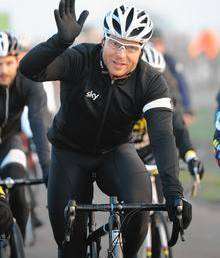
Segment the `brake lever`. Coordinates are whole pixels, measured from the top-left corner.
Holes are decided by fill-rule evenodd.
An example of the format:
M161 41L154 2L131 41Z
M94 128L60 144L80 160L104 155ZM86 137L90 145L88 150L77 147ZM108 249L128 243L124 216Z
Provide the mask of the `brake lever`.
M179 224L179 230L180 236L182 241L185 241L184 233L183 224L183 220L182 216L183 206L181 205L177 207L177 217Z
M179 235L180 233L181 241L185 241L183 225L182 213L183 209L183 205L179 205L178 207L177 205L177 217L176 215L177 221L173 222L173 225L171 237L169 241L168 242L168 246L171 247L175 245L177 243Z

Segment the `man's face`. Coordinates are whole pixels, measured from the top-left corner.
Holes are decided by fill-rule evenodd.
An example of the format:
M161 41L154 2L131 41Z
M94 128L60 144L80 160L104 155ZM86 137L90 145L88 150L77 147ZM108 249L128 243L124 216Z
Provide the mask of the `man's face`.
M132 41L118 38L114 36L109 36L111 37L106 37L103 42L103 59L111 77L115 77L119 78L125 76L131 72L136 68L141 52L141 46L140 42Z
M18 62L16 57L14 56L8 56L4 57L0 57L0 85L6 86L10 86L10 85L13 81L16 75L18 66Z

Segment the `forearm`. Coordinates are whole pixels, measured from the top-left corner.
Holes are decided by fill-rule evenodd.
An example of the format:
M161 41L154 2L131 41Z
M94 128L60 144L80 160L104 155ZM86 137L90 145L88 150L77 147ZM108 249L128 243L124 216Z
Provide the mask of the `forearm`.
M172 196L183 196L183 190L178 178L179 174L179 169L177 153L172 127L172 113L169 111L159 111L153 110L149 112L147 117L148 125L148 130L153 151L160 175L162 180L163 190L165 197Z
M47 100L46 95L42 88L40 86L38 87L32 87L32 90L30 95L29 96L29 103L28 107L29 109L28 116L33 136L34 144L35 142L36 149L43 172L47 172L49 166L50 158L50 154L49 143L47 137L47 132L49 125L49 115L47 107Z
M50 73L49 76L46 72L46 71L49 65L60 55L68 48L71 44L62 43L59 39L57 34L54 35L54 36L49 39L45 42L38 45L28 52L21 61L20 64L19 69L23 75L24 75L28 78L37 81L43 81L49 79L46 77L50 77Z
M43 173L48 170L50 162L50 153L49 144L46 134L47 136L47 129L45 125L39 121L40 122L35 121L31 121L33 133L33 138L40 163Z

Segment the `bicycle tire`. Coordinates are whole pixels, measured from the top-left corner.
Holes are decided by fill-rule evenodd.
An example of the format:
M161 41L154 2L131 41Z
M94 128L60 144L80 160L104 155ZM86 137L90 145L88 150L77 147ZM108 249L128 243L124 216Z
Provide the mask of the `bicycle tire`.
M9 249L9 244L7 239L0 239L0 258L9 258L10 248Z
M11 256L11 258L25 258L25 254L24 247L23 238L20 230L19 227L15 221L14 224L13 224L10 238Z
M25 246L34 246L36 242L36 236L34 227L32 221L32 215L30 211L26 227L25 236Z
M167 223L164 217L163 213L159 212L155 212L152 217L151 229L152 235L152 258L173 258L172 250L168 245L168 241L170 237L169 232L167 225ZM167 244L166 250L163 252L162 253L161 238L162 238L158 227L159 223L163 228L165 232Z
M90 251L88 253L87 251L87 256L85 257L90 258L99 258L97 250L97 246L95 242L92 242L90 246L89 247Z

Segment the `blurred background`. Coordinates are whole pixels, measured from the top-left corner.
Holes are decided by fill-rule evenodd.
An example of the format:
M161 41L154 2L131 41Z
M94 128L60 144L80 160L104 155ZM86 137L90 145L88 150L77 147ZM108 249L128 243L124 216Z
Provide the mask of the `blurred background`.
M165 43L166 52L175 58L177 71L181 73L185 80L189 91L190 105L190 111L193 115L193 120L189 125L192 139L199 154L205 165L206 173L195 201L196 212L201 220L208 220L212 220L213 213L219 214L220 194L220 169L218 168L214 159L214 152L211 144L214 131L214 113L216 106L216 95L220 87L220 21L219 16L220 4L219 0L183 0L151 0L145 1L141 0L131 1L107 0L103 1L97 0L78 0L76 3L76 9L78 14L85 9L89 10L90 14L87 20L83 31L76 42L99 42L102 38L102 23L105 13L116 6L121 2L131 4L148 10L152 18L156 28L160 30ZM36 1L30 0L0 0L0 29L11 31L21 40L23 45L27 50L36 44L47 39L56 32L56 26L52 11L58 7L59 0L40 0ZM212 252L206 254L202 251L200 257L218 258L220 253L219 246L220 242L219 238L214 240L211 233L206 240L214 241L215 246L212 246ZM58 87L56 82L54 88L55 106L54 111L59 106ZM219 220L216 218L211 227L220 234ZM183 172L180 177L184 184L188 185L188 173ZM195 224L194 230L192 235L196 235L195 230L201 230L199 224ZM197 257L195 253L196 247L195 250L186 254L192 257ZM33 252L30 252L30 257L36 257ZM200 239L194 241L199 245ZM218 221L218 226L214 223Z

